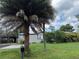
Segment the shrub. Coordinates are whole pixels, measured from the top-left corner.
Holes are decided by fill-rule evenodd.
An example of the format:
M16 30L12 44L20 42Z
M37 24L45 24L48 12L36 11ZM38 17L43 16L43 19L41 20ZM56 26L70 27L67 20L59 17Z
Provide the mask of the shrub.
M45 35L46 42L51 43L53 43L55 41L54 38L55 37L53 32L49 33L51 32L46 32Z
M65 33L62 31L56 31L54 32L55 36L55 42L60 43L61 42L65 42L64 37L65 37Z
M50 43L57 42L55 43L68 42L78 42L79 40L79 33L71 32L58 31L54 31L56 32L46 32L45 35L46 42Z

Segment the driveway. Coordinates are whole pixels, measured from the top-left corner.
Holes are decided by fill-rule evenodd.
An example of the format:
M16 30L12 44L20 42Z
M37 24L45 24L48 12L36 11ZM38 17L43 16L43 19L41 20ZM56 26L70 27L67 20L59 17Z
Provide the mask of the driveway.
M2 48L10 45L11 44L0 44L0 48Z
M8 49L19 48L24 45L18 44L12 44L10 45L5 45L0 48L1 49Z

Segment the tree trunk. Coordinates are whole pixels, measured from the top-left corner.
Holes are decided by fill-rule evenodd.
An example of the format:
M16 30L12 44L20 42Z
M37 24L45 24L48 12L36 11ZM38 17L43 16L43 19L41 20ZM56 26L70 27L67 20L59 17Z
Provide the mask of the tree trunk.
M30 52L29 43L29 26L24 26L24 36L25 40L24 40L25 52L26 56L29 56Z

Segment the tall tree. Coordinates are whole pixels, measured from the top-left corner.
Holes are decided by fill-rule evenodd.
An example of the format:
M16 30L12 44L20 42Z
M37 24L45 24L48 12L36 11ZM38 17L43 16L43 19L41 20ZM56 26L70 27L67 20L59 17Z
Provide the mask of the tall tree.
M61 31L69 32L73 32L74 31L73 26L69 25L71 24L65 24L67 25L62 25L60 28Z
M39 31L43 31L42 30L44 26L42 26L43 24L48 23L49 23L49 19L52 19L54 15L54 10L50 4L51 0L0 0L0 6L1 4L0 9L0 14L2 14L1 19L3 20L2 23L4 26L8 27L8 30L12 30L10 31L18 29L21 27L25 30L23 30L25 38L25 39L24 43L25 47L27 50L28 52L29 50L29 27L31 27L34 32L38 34Z

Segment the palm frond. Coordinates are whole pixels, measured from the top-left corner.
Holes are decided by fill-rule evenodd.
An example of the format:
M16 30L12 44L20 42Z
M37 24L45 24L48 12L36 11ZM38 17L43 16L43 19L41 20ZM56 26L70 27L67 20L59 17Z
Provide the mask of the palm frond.
M39 33L41 33L43 32L43 28L38 24L32 24L30 25L33 32L36 33L37 31L37 35Z
M19 29L24 25L22 24L21 23L18 27L17 25L15 29L12 30L15 31Z
M35 34L38 34L37 31L33 25L30 26L32 30Z
M6 17L2 17L0 23L1 21L1 23L3 27L7 27L9 29L7 30L12 30L13 29L14 30L19 27L20 27L23 22L21 21L23 20L15 16L4 16Z
M9 27L8 30L12 30L11 29L14 31L17 27L18 30L18 26L19 27L23 24L21 23L17 22L11 25L9 26L11 27L7 26Z
M34 25L40 33L41 31L42 33L42 26L41 25L37 23L38 24L34 24Z
M13 23L14 22L10 22L6 23L2 23L2 24L4 27L8 27L12 25Z
M20 21L22 20L18 17L14 16L5 16L1 18L1 20L3 23L12 22L17 21L15 22Z
M34 22L35 23L39 22L38 21L38 16L37 15L33 15L29 17L32 23Z

